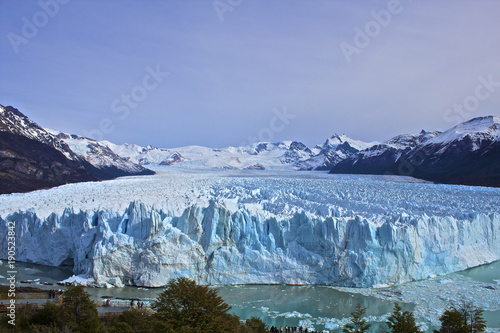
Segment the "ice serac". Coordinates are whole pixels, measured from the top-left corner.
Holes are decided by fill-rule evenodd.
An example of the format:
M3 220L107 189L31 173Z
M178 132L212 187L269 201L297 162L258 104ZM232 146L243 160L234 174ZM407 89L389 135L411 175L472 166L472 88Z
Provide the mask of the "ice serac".
M16 221L17 260L53 266L73 266L74 274L85 274L100 286L116 286L131 285L155 287L165 285L172 277L187 276L207 285L261 283L312 284L367 287L391 285L440 275L495 261L500 259L500 213L476 213L460 216L423 214L411 216L403 212L385 219L381 216L344 216L340 213L321 215L302 209L288 215L276 215L244 205L230 208L219 200L210 200L208 205L189 205L180 214L174 210L163 210L133 200L125 210L99 209L82 211L68 208L61 212L39 218L34 210L15 212L0 218L0 235L7 235L7 221ZM1 258L6 258L6 236L0 239Z

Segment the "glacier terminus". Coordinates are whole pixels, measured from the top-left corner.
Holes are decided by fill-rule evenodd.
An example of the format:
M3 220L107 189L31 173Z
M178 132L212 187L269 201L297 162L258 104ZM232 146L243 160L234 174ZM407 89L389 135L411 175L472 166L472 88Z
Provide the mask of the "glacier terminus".
M237 284L311 284L356 287L383 287L437 276L500 260L500 188L431 184L408 177L357 175L331 175L321 172L278 170L186 170L174 167L157 167L155 175L124 177L108 181L71 184L28 193L0 195L0 257L6 258L8 222L16 222L17 260L45 265L71 267L74 273L92 285L106 287L130 285L150 287L164 286L171 278L182 276L193 278L200 283L214 285Z

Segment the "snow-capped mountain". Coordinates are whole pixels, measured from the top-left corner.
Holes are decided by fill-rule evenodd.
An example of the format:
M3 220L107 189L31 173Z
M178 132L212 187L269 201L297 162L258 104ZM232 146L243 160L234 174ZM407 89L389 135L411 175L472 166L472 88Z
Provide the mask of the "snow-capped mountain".
M342 173L338 170L346 170L346 173L364 173L357 170L370 169L369 173L378 174L383 174L395 164L401 156L433 137L439 134L439 132L427 132L423 130L419 134L415 135L407 134L399 135L383 143L376 144L368 148L354 153L350 156L338 161L332 168L335 172Z
M240 147L212 148L194 145L169 149L165 148L148 147L144 147L128 144L118 145L105 141L100 143L105 144L115 152L121 156L143 165L170 165L182 163L182 167L188 168L233 169L247 169L286 168L291 169L299 162L307 159L311 157L312 153L310 149L302 143L294 141L288 141L272 143L266 142L255 143L247 146Z
M18 192L26 192L43 188L48 188L68 183L97 180L89 174L78 160L76 155L71 151L67 145L52 136L16 109L9 107L0 106L0 194Z
M149 145L146 147L142 147L138 145L125 143L126 144L118 145L110 142L106 140L99 142L108 147L118 155L140 165L173 165L183 161L186 159L177 151L165 148L159 148Z
M378 174L388 174L407 175L437 182L471 185L500 186L500 117L488 116L475 118L460 124L442 133L438 132L427 132L423 131L417 136L405 135L396 137L383 144L374 146L340 162L332 168L331 173Z
M368 143L350 138L344 134L340 136L336 134L329 138L328 138L322 146L318 145L312 149L313 156L302 162L298 161L297 165L300 170L330 170L334 165L347 158L355 156L358 152L378 144L378 142L374 142Z
M491 143L500 141L500 117L490 116L478 117L457 125L454 127L444 132L428 141L427 144L440 144L444 148L443 153L449 146L460 142L469 143L469 145L464 148L470 151L481 149L485 144L490 145Z
M80 136L47 129L47 131L67 145L75 153L93 166L99 170L97 172L100 178L108 179L121 176L154 174L154 172L144 167L118 155L107 146L93 139Z
M0 131L5 131L13 134L20 135L50 146L58 150L65 155L68 159L76 161L78 158L76 154L71 150L67 144L60 140L26 116L17 109L11 106L4 106L0 105Z
M205 167L221 169L251 169L255 170L270 169L293 169L296 162L310 157L311 153L308 147L301 143L296 141L284 141L275 143L263 142L255 143L247 146L239 147L230 147L218 149L196 146L175 148L175 150L187 159L183 165L195 167Z
M2 152L0 158L0 170L3 181L0 192L4 193L21 192L50 187L74 182L110 179L120 176L144 174L153 174L153 172L125 159L115 154L108 148L93 140L80 137L57 133L43 128L13 107L0 105L0 133L2 133Z
M5 127L14 129L24 135L53 146L62 152L69 158L76 161L82 161L91 174L101 179L110 178L130 174L146 174L150 171L141 166L150 165L172 165L182 163L182 167L200 169L210 168L217 169L244 169L251 170L276 169L325 170L342 160L375 143L367 143L351 139L344 135L335 135L325 141L323 145L319 145L312 149L300 142L294 141L272 142L260 142L241 147L213 148L198 146L191 146L175 148L158 148L150 146L144 147L134 144L125 144L119 145L106 141L98 141L80 136L42 128L13 108L7 119Z
M399 135L385 142L385 145L400 150L405 150L410 149L422 144L440 134L442 132L436 131L427 131L423 130L417 135L405 134Z
M265 142L260 142L240 147L212 148L195 145L175 148L158 148L150 146L144 147L131 144L117 145L107 141L100 142L107 146L119 155L141 165L171 165L183 162L182 166L188 168L240 169L257 169L278 168L304 170L329 170L333 165L346 158L354 155L359 151L377 144L377 142L368 143L352 139L344 135L334 135L325 141L324 145L318 145L311 149L299 141Z
M184 168L197 169L225 169L254 170L277 169L300 170L330 170L334 173L410 175L419 178L439 182L475 185L500 186L499 151L500 117L479 117L458 125L443 133L435 131L427 132L423 130L418 134L414 135L407 134L399 135L383 143L373 142L368 143L352 139L345 135L334 135L321 144L311 149L298 141L260 142L241 147L213 148L198 146L171 148L142 147L134 144L123 144L119 145L106 141L99 141L79 136L43 129L14 108L1 106L0 111L0 129L32 139L55 148L65 155L68 159L82 163L89 173L102 180L125 175L150 174L154 173L142 166L147 165L180 165Z
M68 159L79 162L87 161L90 165L83 164L91 174L101 179L110 179L119 176L141 174L152 174L153 172L143 167L121 157L116 154L106 146L92 139L86 138L76 135L72 135L48 129L43 128L16 109L9 106L6 107L0 106L0 126L1 130L8 131L14 134L21 135L28 138L53 147L63 153Z

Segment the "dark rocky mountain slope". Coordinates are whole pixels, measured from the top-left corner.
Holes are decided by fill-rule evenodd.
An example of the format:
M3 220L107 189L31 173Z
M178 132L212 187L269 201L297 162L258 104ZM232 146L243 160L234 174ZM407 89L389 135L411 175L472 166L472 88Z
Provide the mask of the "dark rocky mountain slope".
M112 179L121 176L154 174L154 172L119 156L106 147L103 147L96 142L92 142L92 147L88 148L93 154L80 155L71 149L69 145L58 137L40 126L15 108L0 105L0 132L1 136L0 155L0 193L25 192L43 188L47 188L67 183Z
M355 156L341 161L331 169L330 173L357 174L388 174L405 175L440 183L500 187L500 118L491 116L475 118L460 124L443 133L435 132L422 132L413 140L402 140L392 139L383 144L375 146L360 152ZM397 146L398 142L406 142Z
M0 130L0 194L4 194L18 192L27 192L39 189L48 188L69 183L98 180L87 172L81 163L69 159L61 152L50 146L24 136Z

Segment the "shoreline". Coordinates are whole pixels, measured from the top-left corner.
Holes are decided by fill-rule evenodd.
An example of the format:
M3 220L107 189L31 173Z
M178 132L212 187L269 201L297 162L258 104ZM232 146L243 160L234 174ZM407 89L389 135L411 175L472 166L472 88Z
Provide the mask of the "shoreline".
M221 286L214 286L222 297L232 306L234 313L242 317L246 314L262 318L270 325L283 322L291 323L309 320L320 327L326 324L333 326L342 324L342 317L348 316L353 302L360 301L372 311L368 316L377 321L382 320L384 314L389 312L394 301L406 304L409 310L414 310L419 322L433 327L443 310L448 306L450 301L459 301L462 296L471 300L485 309L485 315L488 319L489 327L493 328L499 326L496 319L500 314L500 305L496 300L500 299L500 281L497 281L500 271L500 260L491 264L483 265L460 272L425 280L411 282L387 288L350 288L330 286L278 284L237 284ZM86 288L99 307L109 298L114 312L127 310L132 299L149 304L163 288L150 288L127 286L120 288ZM73 272L35 264L18 263L20 276L23 281L31 279L34 283L29 285L22 284L17 287L30 292L46 293L50 289L66 289L54 284L65 278ZM53 285L44 285L43 282L53 282ZM317 310L319 304L324 310Z

